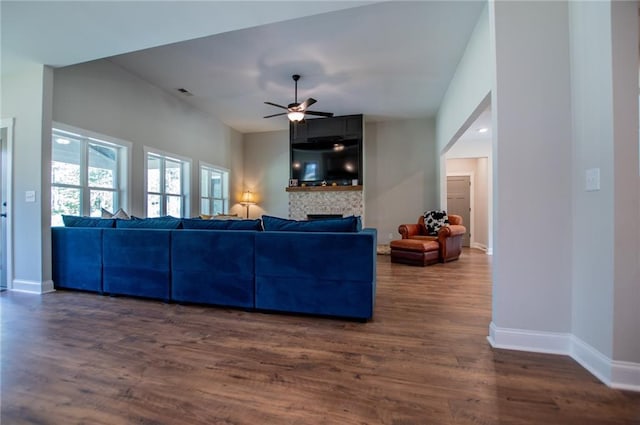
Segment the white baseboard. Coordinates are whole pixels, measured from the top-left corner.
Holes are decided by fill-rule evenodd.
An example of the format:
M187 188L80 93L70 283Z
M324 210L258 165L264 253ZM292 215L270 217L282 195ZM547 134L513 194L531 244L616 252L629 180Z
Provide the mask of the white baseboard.
M470 248L473 248L481 250L485 252L487 251L487 247L484 244L476 242L472 242L471 244L470 242Z
M14 279L11 290L13 291L20 292L36 294L43 294L53 292L55 291L53 281L51 280L47 280L42 282Z
M555 354L569 355L569 338L570 334L549 332L533 331L527 331L519 329L503 328L499 328L492 322L490 325L490 334L488 338L491 345L495 348L509 349L514 350Z
M612 364L611 383L609 386L616 389L640 392L640 364L638 363L618 361L613 361Z
M487 255L491 255L494 253L493 252L492 248L489 248L485 245L481 243L477 242L472 242L471 244L470 242L470 247L484 251Z
M488 340L492 347L502 349L568 355L609 387L613 388L640 392L640 363L616 361L611 359L580 339L569 333L542 332L498 327L492 322L490 326Z
M572 335L571 338L571 352L568 354L582 366L607 385L611 387L611 364L612 360L580 339Z

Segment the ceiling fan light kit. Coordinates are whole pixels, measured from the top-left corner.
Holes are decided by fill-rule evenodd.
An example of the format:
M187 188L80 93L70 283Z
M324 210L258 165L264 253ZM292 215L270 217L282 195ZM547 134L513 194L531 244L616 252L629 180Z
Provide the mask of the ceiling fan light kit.
M297 96L297 83L301 76L295 73L292 77L295 83L294 102L285 107L285 106L270 102L264 102L265 104L288 110L285 112L265 116L264 118L269 118L279 116L286 115L291 122L299 122L303 120L306 115L311 115L327 117L332 117L333 113L306 110L309 106L317 102L315 99L311 98L306 99L303 103L298 103Z
M293 111L291 113L290 111L287 115L290 121L294 122L298 122L304 119L304 114L303 112Z

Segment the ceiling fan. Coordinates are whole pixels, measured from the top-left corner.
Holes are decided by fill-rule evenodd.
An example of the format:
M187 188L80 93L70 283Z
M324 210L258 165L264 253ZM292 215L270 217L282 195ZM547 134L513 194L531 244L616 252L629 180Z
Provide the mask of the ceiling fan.
M302 121L306 115L310 115L328 117L333 117L333 113L314 111L306 110L309 106L317 102L315 99L311 98L306 99L303 103L298 103L297 96L297 83L300 78L300 75L294 74L292 77L295 83L295 93L294 102L285 107L285 106L270 102L263 102L266 104L287 110L287 112L283 112L266 116L263 118L269 118L278 116L287 115L290 121L295 122Z

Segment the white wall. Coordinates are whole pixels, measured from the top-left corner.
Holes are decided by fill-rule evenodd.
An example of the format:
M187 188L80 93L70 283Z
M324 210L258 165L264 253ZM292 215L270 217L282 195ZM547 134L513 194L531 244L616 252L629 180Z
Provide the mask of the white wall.
M230 188L234 191L238 186L237 180L242 178L242 172L231 169L232 164L238 164L242 155L241 135L215 118L207 115L164 91L106 60L100 60L54 70L53 117L55 121L125 140L133 143L132 191L130 213L139 216L144 215L144 146L192 159L191 176L191 201L190 216L199 213L198 184L198 160L230 169L231 173ZM232 204L238 199L232 199Z
M561 2L492 2L492 35L495 42L495 81L492 96L494 147L494 248L495 260L493 266L493 330L521 329L536 332L567 333L571 328L571 254L572 245L571 214L571 108L568 18L568 5Z
M289 131L281 131L244 134L244 187L257 195L257 205L250 207L250 217L259 217L263 214L286 218L288 217L288 195L285 189L288 185L289 179Z
M47 227L33 225L45 221L50 207L46 171L42 164L47 162L50 157L47 153L50 149L51 101L52 70L42 65L34 64L23 68L20 73L9 75L2 73L2 118L15 118L13 153L13 198L7 208L8 214L12 214L13 224L13 280L12 285L14 289L38 292L51 290L50 251L50 235ZM29 203L25 201L25 191L35 191L35 202Z
M456 140L478 116L485 110L486 106L478 108L490 92L493 84L493 70L491 60L491 51L488 8L486 6L479 17L475 28L469 40L462 58L444 96L436 117L436 127L437 149L440 154L452 142Z
M490 186L492 183L490 169L490 163L489 158L484 157L476 159L477 165L475 200L475 205L476 209L475 218L477 225L474 241L482 246L479 247L486 249L487 254L492 254L493 250L490 221L491 214L490 213Z
M640 389L640 308L640 292L637 287L640 280L640 187L638 151L638 106L636 89L638 72L638 35L637 4L626 2L579 2L570 4L573 119L574 234L573 251L572 333L580 344L574 350L574 357L607 383L616 386ZM585 170L597 167L600 171L600 190L585 192Z
M640 291L640 179L638 172L640 168L639 151L639 121L637 95L634 89L638 70L639 57L638 46L639 33L637 12L638 8L637 2L626 2L612 1L612 36L613 54L612 62L613 110L614 116L613 125L615 200L614 275L615 286L614 293L614 321L613 360L618 361L633 362L636 366L635 390L640 390ZM622 381L614 368L613 380Z
M434 119L425 119L399 120L366 124L365 131L365 221L367 227L378 228L378 243L388 243L390 239L399 239L398 226L404 223L415 223L425 210L438 208L437 181L437 170L438 156L436 152L435 131Z
M572 333L608 357L612 356L613 302L614 225L612 210L614 201L613 160L613 117L611 83L611 23L610 4L606 2L575 2L570 5L573 122L573 218L572 271L573 277L572 300ZM601 171L601 191L585 192L585 170L598 167Z

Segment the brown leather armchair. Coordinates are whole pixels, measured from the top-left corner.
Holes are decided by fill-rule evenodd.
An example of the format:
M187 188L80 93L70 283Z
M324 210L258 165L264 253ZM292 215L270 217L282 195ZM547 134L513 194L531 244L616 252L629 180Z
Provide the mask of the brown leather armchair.
M420 216L417 224L401 224L398 229L403 239L413 239L437 241L439 244L439 262L446 262L458 259L462 251L462 247L463 237L466 232L466 228L462 224L462 217L458 215L448 215L449 225L439 229L437 236L432 236L428 235L424 221L424 217Z

